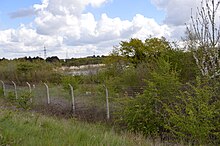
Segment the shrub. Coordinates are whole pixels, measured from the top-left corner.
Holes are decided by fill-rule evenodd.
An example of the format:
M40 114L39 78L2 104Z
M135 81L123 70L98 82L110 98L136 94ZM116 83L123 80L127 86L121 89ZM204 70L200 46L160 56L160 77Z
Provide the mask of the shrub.
M219 118L220 112L219 108L220 104L218 91L216 85L213 87L208 80L198 78L194 84L187 83L183 85L180 83L176 72L171 70L169 63L163 60L159 60L158 64L158 68L151 73L151 78L146 81L147 85L143 94L126 102L119 112L117 120L129 130L135 132L139 132L147 136L151 136L155 138L159 137L163 140L171 141L177 143L183 141L187 144L191 143L193 145L204 145L208 144L219 145L220 141L220 123L219 125L220 117Z
M58 73L54 72L52 72L46 77L46 81L51 83L58 84L61 82L62 75Z
M151 75L151 79L147 80L147 85L143 94L133 99L131 99L119 113L120 122L125 125L130 130L135 132L139 132L143 133L145 136L151 136L155 137L160 135L159 134L163 133L164 130L164 126L166 121L164 121L165 117L164 109L161 103L168 102L166 103L171 102L174 100L176 95L178 95L178 91L180 87L180 82L178 81L177 74L176 72L171 70L170 65L169 63L162 59L161 58L158 62L158 67Z
M176 96L176 101L174 106L170 106L170 105L166 103L162 103L168 116L165 127L169 130L172 137L178 140L183 140L187 142L191 143L195 145L201 145L209 143L210 144L217 144L217 140L219 143L219 132L217 128L219 125L219 112L217 104L219 104L219 101L213 101L214 92L212 87L206 82L202 84L201 80L198 77L196 84L194 85L189 84L185 85L186 89L182 91L180 96Z
M129 130L133 132L141 133L146 136L150 136L154 137L158 135L159 130L160 129L158 128L165 124L162 122L158 113L154 112L154 102L156 102L149 98L137 97L136 99L132 99L128 101L124 108L122 108L118 115L117 115L119 119L118 122L120 122L120 124L124 126Z
M30 109L31 105L32 105L31 101L32 95L30 92L23 92L21 96L18 98L17 103L18 101L18 106L26 110L29 109Z
M65 90L69 90L70 89L69 84L73 86L74 90L77 88L78 88L78 86L81 81L81 77L79 76L63 76L61 80L63 81L61 81L63 86Z

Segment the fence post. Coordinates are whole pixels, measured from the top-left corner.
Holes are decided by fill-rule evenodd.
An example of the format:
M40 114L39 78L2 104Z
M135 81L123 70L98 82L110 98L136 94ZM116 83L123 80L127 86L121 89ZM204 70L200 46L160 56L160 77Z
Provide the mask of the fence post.
M5 97L6 96L5 89L5 85L3 81L1 80L0 80L2 84L3 92L3 96Z
M75 99L73 89L73 87L70 83L69 85L71 92L72 102L72 106L73 114L75 114L76 110L75 103Z
M43 84L46 86L47 98L47 103L50 104L50 100L49 91L48 85L45 83Z
M26 82L29 88L29 92L31 95L32 92L31 85L27 82ZM32 96L30 99L31 104L33 100L32 101Z
M14 81L12 81L13 85L14 85L14 89L16 101L18 98L17 91L17 87Z
M104 86L106 93L106 108L107 116L107 120L111 119L110 118L109 104L109 96L107 87L104 85Z

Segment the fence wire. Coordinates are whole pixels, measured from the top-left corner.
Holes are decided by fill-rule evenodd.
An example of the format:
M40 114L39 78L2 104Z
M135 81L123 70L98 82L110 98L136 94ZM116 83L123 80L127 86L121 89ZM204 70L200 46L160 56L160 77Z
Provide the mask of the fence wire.
M143 91L142 87L122 87L123 91L123 95L113 93L111 89L109 91L107 87L102 85L98 85L90 84L81 85L74 90L74 104L73 102L73 98L71 94L71 88L67 88L61 85L57 85L47 84L49 93L47 93L47 89L44 83L36 84L29 84L16 86L16 90L13 83L7 82L5 85L5 99L10 98L17 92L18 101L26 94L31 93L31 109L52 115L57 115L67 117L76 116L76 117L90 121L98 121L109 120L109 118L112 118L114 110L118 105L117 98L128 96L126 97L134 97L138 94L142 93ZM48 105L48 94L50 99L50 103ZM3 84L1 88L3 90ZM109 99L106 99L107 95Z

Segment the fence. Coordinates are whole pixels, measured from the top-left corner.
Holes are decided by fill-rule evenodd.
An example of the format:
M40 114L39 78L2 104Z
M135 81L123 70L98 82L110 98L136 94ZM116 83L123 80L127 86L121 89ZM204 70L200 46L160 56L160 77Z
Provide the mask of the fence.
M105 85L98 85L90 84L82 85L74 90L73 86L69 84L69 85L65 87L61 85L54 85L45 83L35 84L31 84L26 81L26 85L18 85L13 81L5 83L0 80L2 85L2 94L6 99L13 95L15 99L15 101L19 102L24 98L26 94L30 93L31 96L25 104L29 104L32 110L34 110L48 114L61 116L68 117L73 116L91 121L109 120L111 117L117 103L113 100L113 96ZM136 94L137 92L141 92L142 89L135 87L136 88L128 87L125 91L123 96L127 96Z

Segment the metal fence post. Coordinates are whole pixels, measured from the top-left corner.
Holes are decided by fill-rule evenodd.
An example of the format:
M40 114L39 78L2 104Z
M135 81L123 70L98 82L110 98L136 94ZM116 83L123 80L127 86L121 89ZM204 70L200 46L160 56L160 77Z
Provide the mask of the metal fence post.
M75 99L74 94L73 87L70 83L69 85L71 92L72 102L72 106L73 114L75 114L76 110L75 103Z
M5 85L3 81L1 80L0 80L2 84L3 92L3 96L5 97L6 96L5 89Z
M31 95L32 92L31 85L27 82L26 82L29 88L29 92ZM32 96L30 99L31 104L33 100L32 101Z
M106 108L107 116L107 120L111 119L110 118L110 114L109 105L109 96L107 87L104 85L104 86L106 93Z
M17 91L17 87L15 82L13 80L12 82L14 86L15 97L17 101L18 98Z
M48 85L45 83L43 84L46 86L47 98L47 103L50 104L50 98Z

